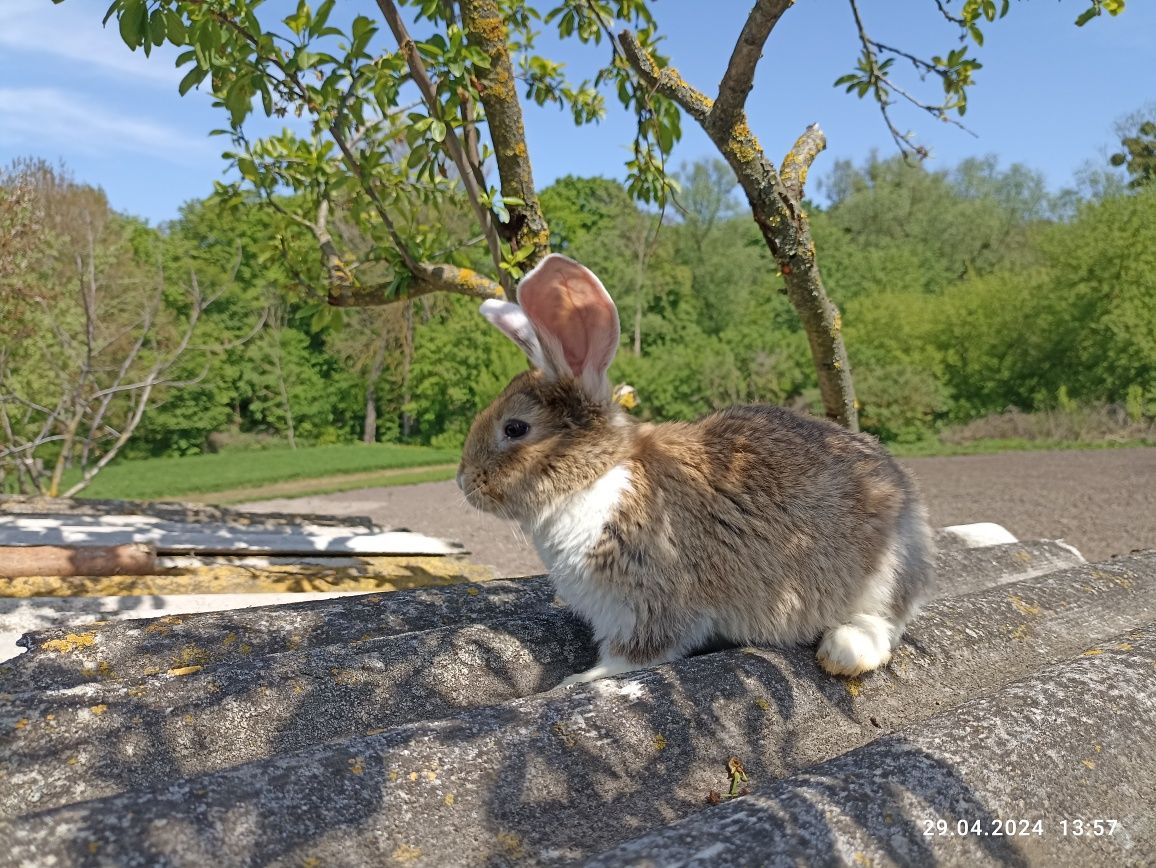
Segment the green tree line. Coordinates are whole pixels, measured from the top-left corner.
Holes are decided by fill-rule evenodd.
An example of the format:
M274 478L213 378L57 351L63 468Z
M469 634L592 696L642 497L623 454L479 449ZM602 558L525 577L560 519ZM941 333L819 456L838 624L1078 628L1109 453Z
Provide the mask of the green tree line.
M108 333L136 329L139 292L160 286L156 355L188 312L191 281L207 299L195 338L157 391L124 456L191 454L235 446L373 441L459 446L473 416L525 363L520 354L492 330L478 328L475 300L434 294L389 307L340 310L325 306L320 263L274 210L212 197L186 205L178 219L158 229L112 211L100 192L42 164L23 164L4 177L0 227L16 227L31 205L17 194L20 174L34 173L41 232L10 232L13 263L0 278L4 319L5 393L45 405L60 387L60 374L34 337L55 327L44 314L79 323L78 275L91 272ZM1156 187L1115 182L1086 195L1051 195L1038 173L987 158L936 171L895 158L838 163L819 183L826 204L808 203L826 281L840 308L856 377L862 425L889 442L912 442L1009 407L1031 412L1082 404L1118 404L1135 420L1156 416ZM821 412L814 367L775 261L735 195L735 180L725 163L704 160L680 171L674 205L663 216L639 207L619 181L563 177L540 193L556 249L581 260L601 275L621 310L623 345L611 375L636 387L642 401L635 414L648 419L687 419L735 402L768 402ZM36 421L9 404L8 424Z

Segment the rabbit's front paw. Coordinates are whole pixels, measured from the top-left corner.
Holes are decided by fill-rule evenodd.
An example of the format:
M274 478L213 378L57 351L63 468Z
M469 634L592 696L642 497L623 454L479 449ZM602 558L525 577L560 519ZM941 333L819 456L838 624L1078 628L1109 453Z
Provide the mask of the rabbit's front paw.
M638 664L632 663L624 658L610 657L604 659L597 665L587 670L577 673L566 678L560 683L558 687L571 687L576 685L614 676L641 668Z
M874 629L873 625L843 624L825 632L817 652L818 661L824 670L834 675L856 676L876 669L886 664L890 659L891 654L890 643L886 629Z

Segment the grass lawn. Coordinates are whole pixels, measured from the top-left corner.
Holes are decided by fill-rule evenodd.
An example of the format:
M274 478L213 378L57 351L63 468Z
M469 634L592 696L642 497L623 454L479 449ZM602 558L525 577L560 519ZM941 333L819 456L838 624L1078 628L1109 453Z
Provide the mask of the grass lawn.
M1102 440L1096 441L1046 440L1019 438L1003 439L983 439L959 444L945 443L938 440L929 440L906 444L898 443L888 445L889 450L897 457L941 457L1023 451L1091 450L1111 448L1151 447L1156 444L1148 440Z
M172 458L158 458L120 462L105 469L80 496L92 498L141 499L170 499L256 488L298 480L314 480L332 477L329 491L342 489L340 477L357 475L362 478L377 472L386 478L410 482L433 478L453 478L445 466L457 463L461 455L457 450L383 444L346 444L303 448L223 452L215 454ZM401 474L395 472L403 468L427 468L441 465L439 470ZM65 489L70 482L66 476Z
M156 458L121 462L106 468L80 496L93 498L184 500L221 503L232 503L337 492L361 488L411 484L452 479L461 454L457 450L383 444L345 444L295 449L243 450L177 458ZM1035 451L1153 445L1145 442L1089 442L991 439L956 445L933 440L910 444L892 444L890 450L900 458L998 453L1010 451ZM74 481L66 474L64 487Z

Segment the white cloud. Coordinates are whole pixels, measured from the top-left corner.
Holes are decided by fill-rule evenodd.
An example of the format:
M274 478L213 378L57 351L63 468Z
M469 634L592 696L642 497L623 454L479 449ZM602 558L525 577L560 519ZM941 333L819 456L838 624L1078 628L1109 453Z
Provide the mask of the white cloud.
M0 88L0 143L42 153L50 146L64 146L70 151L91 154L134 153L143 154L175 164L192 165L214 157L217 151L200 131L189 134L171 126L124 116L121 112L94 104L90 99L52 88Z
M107 3L90 0L73 0L57 5L41 0L1 0L0 5L0 48L23 56L19 62L23 70L28 71L28 59L44 64L49 57L65 61L72 66L82 64L106 74L175 87L183 74L174 67L175 52L171 46L154 47L151 57L146 58L141 50L131 51L120 38L115 17L102 29L101 22ZM17 64L10 55L0 66Z

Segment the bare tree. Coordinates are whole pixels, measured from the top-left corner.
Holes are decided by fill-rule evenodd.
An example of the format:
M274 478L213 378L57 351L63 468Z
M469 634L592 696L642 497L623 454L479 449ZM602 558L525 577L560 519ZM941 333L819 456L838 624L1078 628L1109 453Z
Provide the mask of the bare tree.
M79 494L123 449L137 429L159 389L178 387L196 382L202 377L182 378L176 374L190 347L202 314L214 299L203 294L194 274L190 274L187 315L175 334L163 335L169 324L162 321L164 283L145 301L136 320L126 327L111 324L102 318L91 250L86 260L78 256L78 265L84 272L77 298L83 313L79 335L58 324L56 313L41 300L42 320L53 324L40 338L44 342L38 358L53 365L49 380L54 386L52 398L30 398L26 380L17 376L10 353L0 353L0 422L5 440L0 447L0 484L13 479L18 490L54 496ZM66 488L63 483L66 470L79 470L79 478Z

